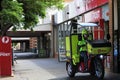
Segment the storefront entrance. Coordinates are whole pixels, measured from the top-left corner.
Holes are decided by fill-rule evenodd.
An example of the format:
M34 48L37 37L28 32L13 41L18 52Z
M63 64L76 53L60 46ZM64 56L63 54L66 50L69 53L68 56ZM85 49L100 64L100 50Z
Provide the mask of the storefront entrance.
M117 44L118 48L118 59L119 57L118 62L118 70L120 74L120 21L119 23L120 19L120 0L118 0L117 4L118 2L118 40L117 38L118 46Z
M114 39L113 38L114 44L114 52L113 50L114 53L113 54L114 58L113 56L114 64L114 72L120 73L120 67L119 69L120 65L120 21L119 23L120 19L120 0L115 0L114 3L114 31L113 29L114 33L113 31L114 35L113 33Z

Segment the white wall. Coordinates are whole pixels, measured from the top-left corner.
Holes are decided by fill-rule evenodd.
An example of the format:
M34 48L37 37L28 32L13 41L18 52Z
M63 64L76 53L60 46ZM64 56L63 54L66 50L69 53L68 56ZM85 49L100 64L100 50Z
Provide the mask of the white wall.
M33 28L35 32L36 31L51 31L52 24L50 23L46 23L48 24L40 24L36 26Z
M63 17L61 9L60 11L58 11L55 15L55 22L58 23L62 22L63 21Z
M69 11L68 9L69 13L69 19L74 17L78 15L76 8L76 6L75 2L71 2L69 5Z
M76 7L76 2L75 3L76 0L71 1L73 2L69 2L66 6L65 4L65 8L61 11L58 11L55 15L55 21L57 24L64 21L74 17L78 15L80 13L78 13L76 8L77 8L78 5L80 5L79 3ZM79 2L80 4L80 1L78 0L76 1ZM69 12L69 14L66 13Z

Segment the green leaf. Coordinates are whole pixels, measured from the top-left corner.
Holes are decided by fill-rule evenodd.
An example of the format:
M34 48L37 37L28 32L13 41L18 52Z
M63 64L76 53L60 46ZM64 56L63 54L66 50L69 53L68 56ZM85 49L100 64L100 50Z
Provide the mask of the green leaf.
M0 23L1 21L0 27L4 30L3 28L8 27L5 25L9 24L13 24L14 29L13 27L13 29L14 31L18 29L24 28L25 29L29 29L33 30L32 28L38 23L38 19L39 17L44 18L46 15L46 10L49 8L54 6L55 7L59 9L62 9L63 7L63 0L2 0L0 4L1 7L0 12Z

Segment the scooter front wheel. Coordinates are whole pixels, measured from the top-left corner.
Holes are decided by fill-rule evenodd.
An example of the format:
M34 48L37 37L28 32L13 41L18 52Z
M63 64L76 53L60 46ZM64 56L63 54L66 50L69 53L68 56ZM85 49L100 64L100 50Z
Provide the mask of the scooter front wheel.
M66 68L68 76L70 77L74 77L75 75L75 71L76 71L74 66L69 62L66 63Z

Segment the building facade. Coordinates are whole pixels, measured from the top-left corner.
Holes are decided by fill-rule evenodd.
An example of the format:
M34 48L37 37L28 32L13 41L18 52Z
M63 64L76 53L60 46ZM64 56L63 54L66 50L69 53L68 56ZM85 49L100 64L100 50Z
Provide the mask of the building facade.
M14 48L17 46L18 47L14 50L17 52L19 51L20 52L29 52L38 53L39 57L53 57L52 48L53 50L51 43L52 41L51 40L52 24L50 14L46 14L46 17L43 19L41 19L40 17L39 22L33 29L35 31L25 30L18 30L15 32L10 29L7 33L7 36L11 36L12 38L12 43L13 43L15 47ZM16 44L19 44L19 49L18 46Z
M110 10L109 15L110 19L109 26L109 32L111 36L112 48L113 46L111 57L111 70L114 72L120 73L120 68L119 70L120 64L120 21L119 23L120 15L120 1L118 0L109 0L109 6Z
M60 25L53 28L57 30L56 34L57 33L56 37L56 42L55 47L56 45L55 53L57 54L60 61L64 61L65 57L65 49L64 51L65 46L64 39L65 35L64 31L66 30L67 24L69 24L69 21L75 18L77 18L77 21L80 22L91 22L96 23L100 25L100 28L94 28L93 30L94 34L93 35L94 39L106 39L107 34L110 34L111 39L110 40L112 44L112 49L111 51L106 58L105 63L106 68L107 68L113 72L118 72L120 71L118 67L120 66L120 33L119 23L120 24L118 21L119 21L119 7L120 3L119 0L73 0L67 5L63 11L59 12L55 15L55 24L56 24ZM58 15L62 15L61 17Z

